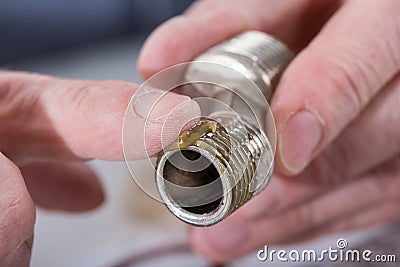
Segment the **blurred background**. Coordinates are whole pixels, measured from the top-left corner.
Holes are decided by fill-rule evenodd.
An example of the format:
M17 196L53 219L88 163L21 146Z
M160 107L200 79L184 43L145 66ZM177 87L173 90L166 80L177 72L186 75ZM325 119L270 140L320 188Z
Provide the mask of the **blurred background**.
M136 67L137 57L141 46L145 39L156 26L172 16L182 13L190 4L190 0L37 0L1 0L0 5L0 66L9 69L38 72L63 77L82 79L117 79L141 83ZM93 161L89 163L99 174L108 199L100 208L88 213L69 213L43 210L38 208L35 237L31 267L44 267L155 266L212 266L203 259L190 253L186 245L185 226L169 214L165 207L147 195L135 184L123 162L116 162ZM354 233L346 233L346 238L354 245L370 240L378 230L370 230ZM334 246L338 236L329 236L297 247L324 249L330 246ZM252 253L229 266L262 266L266 264L257 261L256 253ZM138 161L136 167L142 175L152 181L154 171L143 168L142 162ZM274 263L274 266L291 266L300 264Z
M172 16L179 14L188 7L193 0L87 0L83 1L77 0L40 0L36 1L26 0L1 0L0 5L0 65L6 64L29 57L41 55L51 52L60 51L76 46L92 43L96 43L122 36L147 34L159 24Z

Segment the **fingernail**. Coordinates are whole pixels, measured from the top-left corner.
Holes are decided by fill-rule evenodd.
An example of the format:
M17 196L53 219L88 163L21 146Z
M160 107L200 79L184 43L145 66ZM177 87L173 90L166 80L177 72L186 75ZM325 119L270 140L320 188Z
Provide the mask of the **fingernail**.
M173 93L168 93L165 91L154 89L147 89L147 88L136 94L133 103L134 111L140 116L145 119L152 120L158 120L166 117L173 111L177 108L181 109L185 106L190 105L191 102L189 96L180 95Z
M249 231L246 225L230 220L226 220L216 225L206 228L199 228L195 230L197 230L197 241L195 238L194 242L199 241L205 244L210 245L211 249L215 249L219 253L229 253L233 250L237 251L238 246L242 245L248 239ZM204 239L202 240L198 240L199 239Z
M319 143L322 136L322 129L319 121L310 111L299 111L289 119L281 136L280 147L280 152L283 163L288 170L293 173L297 173L301 171L309 161L314 150Z

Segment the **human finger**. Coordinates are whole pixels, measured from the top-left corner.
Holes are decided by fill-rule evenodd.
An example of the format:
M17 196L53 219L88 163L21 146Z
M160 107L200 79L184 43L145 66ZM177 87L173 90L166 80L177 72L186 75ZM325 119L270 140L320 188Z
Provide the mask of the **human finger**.
M348 217L372 208L378 203L399 199L398 188L400 181L400 159L397 158L368 174L363 178L335 189L307 202L301 203L288 209L272 215L268 215L254 219L242 218L239 213L216 225L208 228L191 228L191 245L201 254L210 259L217 261L226 261L231 260L261 246L267 242L271 244L284 243L303 237L331 223L344 220Z
M189 61L208 48L226 39L231 36L247 30L258 30L270 33L283 41L296 51L305 46L308 42L319 30L322 25L341 4L341 1L333 0L316 1L308 0L270 1L258 0L242 1L238 0L232 1L221 1L206 0L196 2L184 15L173 18L162 25L152 33L143 46L138 62L138 67L142 75L146 79L157 72L176 64Z
M134 94L135 100L129 111L131 122L129 130L134 141L129 149L135 151L132 159L143 158L150 154L158 152L162 147L160 136L163 135L165 142L175 140L177 132L162 132L164 122L168 118L170 124L168 129L173 128L181 129L183 121L190 117L195 117L200 112L197 104L188 97L155 89L144 89L136 94L138 85L119 81L87 81L62 79L41 75L18 72L0 71L0 122L2 126L0 130L0 147L16 164L22 164L32 159L82 159L97 158L109 160L123 160L122 131L124 116L131 98ZM144 128L151 129L144 133ZM142 144L146 141L147 147Z
M315 229L303 235L298 236L292 240L288 239L287 242L291 243L295 243L302 242L310 240L319 236L337 233L342 232L346 232L384 224L389 224L396 221L400 219L400 214L398 213L398 209L400 202L400 198L395 198L376 203L367 209L355 213L329 223L327 223L320 228Z
M23 178L17 166L14 164L0 152L0 266L29 266L31 241L34 229L35 215L35 207L25 186Z
M353 121L383 87L393 78L400 68L400 49L397 45L400 41L400 21L397 19L400 7L396 1L384 0L386 1L350 1L340 8L309 45L294 60L283 75L272 101L271 105L274 115L278 133L277 160L278 169L283 173L293 175L300 172L323 150Z
M268 188L248 204L238 211L250 219L273 213L308 200L336 187L352 181L361 175L378 167L400 153L400 143L399 130L400 113L398 107L400 100L400 76L397 76L371 103L350 126L345 129L335 141L315 158L302 173L294 177L274 176Z
M100 205L104 199L104 192L95 172L90 167L83 163L62 162L54 161L52 162L33 162L21 167L21 171L23 175L29 191L35 204L47 209L53 209L69 211L83 211L92 209Z

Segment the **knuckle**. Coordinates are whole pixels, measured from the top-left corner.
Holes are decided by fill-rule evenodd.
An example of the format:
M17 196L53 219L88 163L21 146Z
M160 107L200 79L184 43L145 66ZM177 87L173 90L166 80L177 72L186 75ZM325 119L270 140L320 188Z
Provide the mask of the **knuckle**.
M326 57L326 61L322 65L326 72L327 81L332 84L334 89L342 96L344 101L347 102L352 109L352 114L358 114L362 109L366 105L376 89L373 81L378 80L378 74L374 67L369 63L362 61L362 55L358 55L354 50L350 50L347 48L340 48Z
M104 105L104 109L113 104L116 99L117 101L119 95L116 91L124 90L131 93L133 92L133 87L130 83L121 81L113 80L108 80L106 81L68 81L69 85L65 87L68 89L63 91L62 97L66 103L72 103L74 108L75 108L81 112L86 110L90 110L93 105L98 104L100 100L109 103Z
M62 135L66 132L81 133L80 135L72 134L64 137L66 143L77 156L85 158L92 157L95 149L88 147L88 140L102 140L105 144L111 148L117 147L114 145L119 143L120 135L122 130L123 118L130 99L135 89L133 84L121 81L110 80L106 81L65 81L59 96L59 101L51 101L57 104L50 113L55 114L61 113L61 115L56 115L66 118L60 122L57 117L53 119L56 128ZM119 146L114 149L110 149L109 153L113 155L119 153L121 149ZM84 153L82 147L86 147L86 151Z
M35 94L35 90L31 90L33 80L28 78L26 75L11 73L10 72L8 76L6 73L4 77L0 77L0 105L1 109L0 118L3 120L9 118L15 119L16 115L20 117L27 114L28 109L30 114L37 101L37 94Z
M72 82L68 82L68 84L65 88L65 90L62 90L61 93L60 97L62 100L62 102L68 103L68 105L64 105L65 108L72 108L76 110L79 110L82 115L84 115L83 111L87 108L87 104L85 100L92 90L94 90L95 86L98 83L93 83L85 81L81 82L74 81Z

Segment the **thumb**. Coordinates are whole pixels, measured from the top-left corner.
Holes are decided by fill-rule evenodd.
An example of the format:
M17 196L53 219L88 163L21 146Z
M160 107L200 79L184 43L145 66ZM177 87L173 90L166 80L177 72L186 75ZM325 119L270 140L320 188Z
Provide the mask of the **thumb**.
M280 169L287 174L296 174L300 172L322 151L354 120L389 81L394 78L400 67L400 49L398 45L399 41L400 21L393 19L398 17L399 5L394 1L349 1L336 14L307 48L301 52L284 73L271 105L275 116L278 133L278 164ZM378 31L380 35L370 34Z

